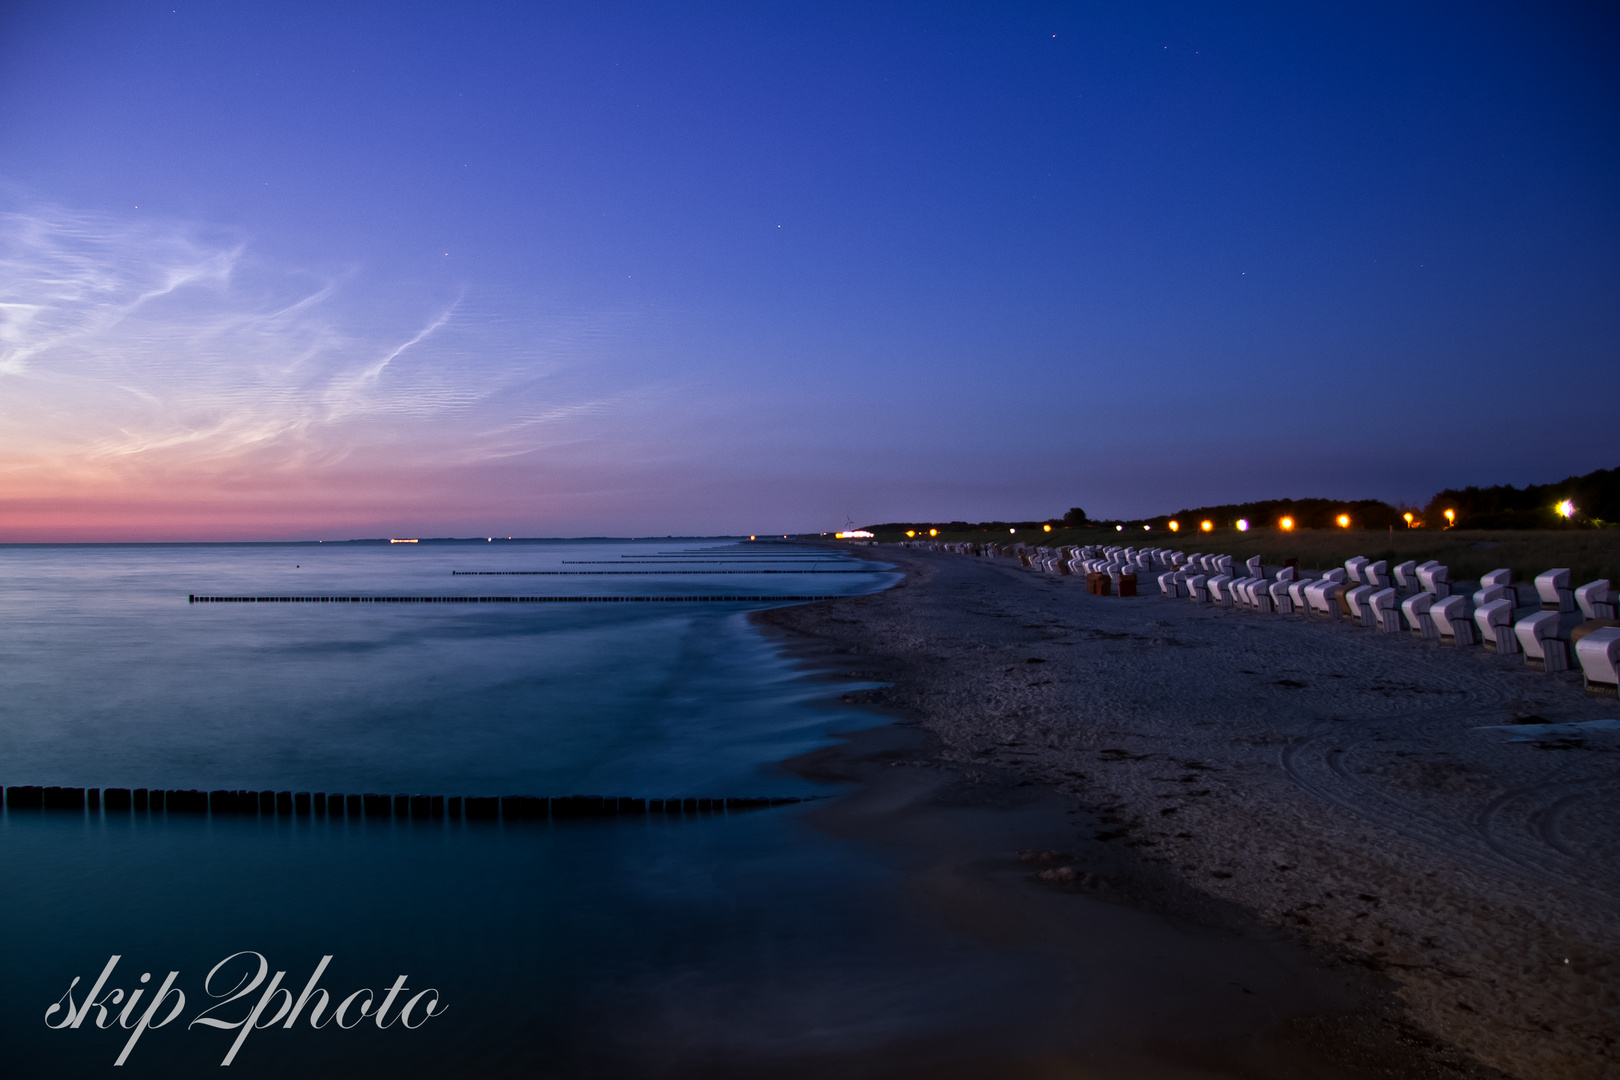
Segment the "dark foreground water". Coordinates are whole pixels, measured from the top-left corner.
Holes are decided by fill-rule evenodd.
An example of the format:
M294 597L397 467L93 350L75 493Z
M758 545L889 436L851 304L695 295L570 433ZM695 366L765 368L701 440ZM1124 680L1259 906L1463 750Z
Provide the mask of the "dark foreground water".
M219 1068L253 1005L268 1002L230 1068L263 1076L612 1076L725 1075L1000 1024L1009 992L1038 986L1042 967L969 942L909 913L894 869L806 824L800 807L733 815L544 823L451 822L8 811L0 819L0 1044L7 1065L28 1075L105 1075L171 970L186 1002L174 1021L140 1035L123 1071L170 1077ZM86 786L666 797L827 793L773 765L864 721L825 703L836 687L805 681L745 619L759 603L623 605L188 605L186 595L833 594L881 588L884 574L826 574L871 566L783 548L770 567L818 574L451 577L451 569L735 569L755 563L633 562L715 543L652 542L423 545L20 547L0 551L0 783ZM308 1003L291 1030L270 1021L329 954L319 985L331 998L316 1030ZM122 957L75 1028L46 1010L69 990L79 1003L114 953ZM257 958L241 955L204 985L215 963L245 951L266 957L269 975L256 990L205 1015L236 1027L193 1023L258 970ZM390 1012L353 1022L405 975ZM129 1013L110 991L144 991ZM333 1007L363 988L342 1021L332 1022ZM266 994L277 971L292 995ZM171 993L151 1019L160 1022L179 1000Z

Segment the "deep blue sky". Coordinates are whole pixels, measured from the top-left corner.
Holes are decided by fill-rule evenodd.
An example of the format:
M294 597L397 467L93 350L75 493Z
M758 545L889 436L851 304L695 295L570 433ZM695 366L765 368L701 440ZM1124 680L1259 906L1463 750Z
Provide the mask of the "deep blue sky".
M1551 4L803 4L13 3L0 10L0 312L0 533L10 536L801 531L879 520L1147 514L1200 503L1311 495L1421 500L1443 485L1546 481L1620 463L1620 24L1601 7Z

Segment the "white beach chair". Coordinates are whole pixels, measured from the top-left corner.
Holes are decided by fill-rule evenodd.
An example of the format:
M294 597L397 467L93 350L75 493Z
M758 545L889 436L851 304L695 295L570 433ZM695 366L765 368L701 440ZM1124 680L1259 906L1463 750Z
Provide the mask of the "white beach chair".
M1485 647L1504 655L1518 653L1519 646L1513 623L1514 601L1503 598L1489 601L1476 609L1474 619Z
M1439 599L1431 606L1429 614L1433 620L1442 643L1449 641L1458 647L1474 644L1473 625L1469 620L1468 597L1457 595Z
M1312 585L1316 583L1316 579L1302 578L1288 583L1287 591L1293 610L1299 614L1306 615L1311 614L1309 598L1304 593Z
M1516 588L1511 582L1511 569L1502 568L1489 572L1481 577L1480 584L1473 597L1473 604L1476 609L1483 604L1502 597L1513 600L1516 606L1518 598ZM1494 589L1501 589L1501 592L1490 592Z
M1176 571L1168 571L1159 574L1157 579L1161 590L1161 595L1170 598L1176 598L1181 595L1179 584L1175 579Z
M1341 584L1338 580L1325 578L1310 582L1302 591L1312 614L1322 614L1332 618L1337 617L1340 613L1337 608L1336 593Z
M1558 611L1541 611L1520 620L1515 624L1514 631L1525 657L1527 665L1548 672L1556 672L1569 670L1567 642L1560 636L1560 619Z
M1295 583L1290 580L1280 579L1270 584L1268 591L1270 596L1273 610L1280 614L1291 614L1295 607L1289 588Z
M1188 598L1195 603L1207 603L1209 598L1206 575L1200 574L1191 574L1185 580Z
M1437 640L1440 635L1430 613L1436 598L1432 593L1420 592L1403 600L1401 606L1402 614L1411 633L1424 639Z
M1380 632L1392 633L1399 632L1403 626L1397 591L1393 588L1386 587L1375 591L1368 597L1367 602L1374 612Z
M1257 555L1247 559L1245 563L1248 577L1256 578L1264 580L1265 574L1263 567L1262 557Z
M1253 608L1259 613L1269 613L1275 611L1275 603L1270 590L1270 585L1265 579L1261 578L1252 582L1248 589Z
M1417 566L1416 562L1411 560L1397 564L1393 569L1392 573L1395 584L1403 596L1408 596L1421 589L1416 572Z
M1575 599L1580 610L1586 619L1615 619L1617 608L1615 591L1611 587L1609 579L1597 579L1580 587L1575 590Z
M1449 568L1439 563L1431 563L1417 567L1417 573L1420 584L1424 591L1438 598L1444 598L1450 596Z
M1232 579L1230 575L1223 573L1210 576L1207 580L1206 585L1211 602L1223 606L1230 606L1231 602L1228 587Z
M1360 585L1348 589L1345 593L1345 606L1349 608L1350 618L1362 626L1369 627L1376 625L1376 612L1367 602L1376 590L1371 585Z
M1364 583L1379 591L1389 586L1388 565L1387 561L1380 560L1367 563L1362 569L1362 579Z
M1543 611L1555 611L1561 613L1567 613L1575 611L1574 596L1571 586L1571 571L1567 568L1547 570L1535 578L1535 585Z
M1362 584L1361 571L1371 560L1362 556L1356 556L1346 560L1344 565L1348 581L1353 584Z
M1620 627L1603 627L1588 634L1576 644L1575 651L1583 672L1587 692L1620 697Z

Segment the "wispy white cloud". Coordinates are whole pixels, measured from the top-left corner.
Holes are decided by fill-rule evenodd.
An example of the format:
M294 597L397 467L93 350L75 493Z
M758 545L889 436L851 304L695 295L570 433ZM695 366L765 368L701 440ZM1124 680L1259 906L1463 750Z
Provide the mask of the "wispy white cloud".
M623 379L588 370L610 352L626 321L617 313L516 318L460 296L388 304L396 325L367 305L358 271L318 272L270 264L240 235L179 223L134 223L52 209L0 213L0 473L157 470L222 474L318 467L354 458L443 465L510 457L580 435L558 430L599 418L643 394Z

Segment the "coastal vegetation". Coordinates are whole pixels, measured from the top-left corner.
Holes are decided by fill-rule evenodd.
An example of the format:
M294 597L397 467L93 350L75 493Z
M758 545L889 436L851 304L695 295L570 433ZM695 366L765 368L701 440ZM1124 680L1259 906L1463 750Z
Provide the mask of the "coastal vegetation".
M1258 554L1268 563L1281 564L1292 558L1306 569L1324 569L1357 555L1396 562L1434 559L1449 565L1457 581L1507 566L1521 581L1551 567L1568 567L1579 582L1603 576L1620 582L1620 468L1600 470L1547 485L1474 487L1441 490L1420 508L1375 500L1281 499L1197 507L1148 518L1128 520L1091 520L1079 506L1045 521L896 523L867 526L881 543L919 536L947 541L1080 545L1123 543L1232 555L1242 560Z

